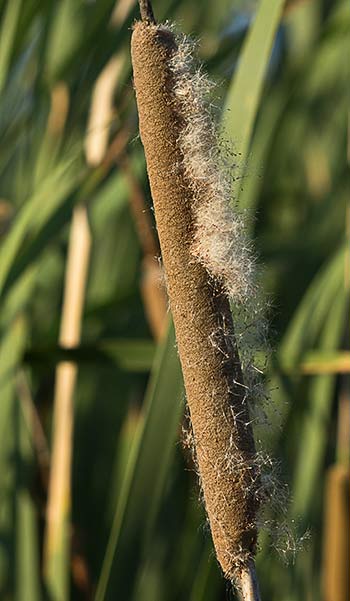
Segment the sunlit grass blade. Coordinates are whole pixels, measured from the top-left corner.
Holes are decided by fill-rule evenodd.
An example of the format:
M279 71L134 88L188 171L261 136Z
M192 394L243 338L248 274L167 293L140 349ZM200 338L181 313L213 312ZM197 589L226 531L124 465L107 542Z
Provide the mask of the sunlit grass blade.
M238 163L235 175L236 184L234 187L235 197L239 198L239 191L242 184L241 179L244 173L253 128L259 104L276 32L280 21L284 0L262 0L252 23L240 57L237 70L234 74L232 82L226 97L223 118L224 136L228 137L238 155Z
M302 374L341 374L350 373L350 351L327 351L317 350L319 351L310 352L305 355L298 368Z
M251 154L249 158L248 173L241 190L238 189L239 195L239 202L241 210L248 209L253 214L260 197L261 188L263 183L262 175L270 147L273 141L276 130L287 101L285 93L282 87L276 90L273 95L271 94L268 102L263 108L254 134L252 139ZM255 223L248 221L247 226L252 227Z
M7 278L24 241L29 232L38 234L40 230L45 224L60 204L72 190L77 181L77 174L75 170L69 169L73 162L71 160L60 165L50 174L31 198L27 200L19 212L11 229L4 241L1 248L0 271L0 295L3 293Z
M331 424L331 413L335 387L335 375L323 375L314 377L309 388L306 408L300 429L298 450L294 466L293 480L291 489L292 501L290 512L291 517L298 525L298 534L303 534L308 526L314 522L314 507L317 497L317 491L323 488L323 481L322 466L325 459ZM340 289L330 312L319 342L319 347L326 349L336 348L339 344L344 325L346 302L344 291ZM315 532L312 531L312 543L306 557L310 564L307 570L310 575L305 582L305 553L298 552L294 573L294 592L300 595L304 591L315 589L317 575L310 565L316 556L315 541Z
M309 395L308 408L305 414L300 435L301 444L299 446L294 475L294 480L292 489L293 495L293 509L294 515L299 515L305 518L310 509L325 452L325 448L329 431L329 422L332 405L332 399L335 381L334 376L328 375L314 376ZM319 344L320 349L330 350L336 349L339 344L343 330L347 299L343 290L339 287L321 337Z
M48 77L51 82L56 80L60 75L60 71L64 65L65 61L70 57L80 40L83 22L79 17L79 6L82 2L72 2L72 0L63 0L55 6L56 12L55 17L51 23L51 29L49 34L48 45L46 51L46 68ZM65 40L65 44L61 44L63 35Z
M344 245L341 246L319 271L314 278L299 304L281 344L279 353L280 359L282 365L296 365L306 351L312 350L319 334L328 315L335 297L340 290L342 280L344 265ZM330 348L328 350L334 350Z

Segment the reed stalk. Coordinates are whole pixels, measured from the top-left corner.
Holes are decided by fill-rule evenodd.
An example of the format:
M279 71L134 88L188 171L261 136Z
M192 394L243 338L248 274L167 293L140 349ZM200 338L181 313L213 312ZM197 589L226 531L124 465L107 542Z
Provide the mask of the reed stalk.
M152 10L148 2L140 2L142 20L134 25L131 50L141 138L144 147L171 308L175 326L177 342L193 429L196 460L217 558L226 577L234 581L245 601L259 599L254 563L257 536L256 515L259 505L258 491L259 475L256 463L256 454L247 398L247 388L243 378L241 364L236 342L227 289L221 276L217 276L204 265L193 250L194 243L200 238L196 208L196 191L186 162L187 158L180 143L184 128L184 116L188 106L182 111L179 96L174 93L177 83L173 67L179 48L176 38L170 29L155 24ZM212 184L204 179L201 190ZM201 139L192 141L201 145Z
M85 141L85 152L88 164L91 166L99 166L105 157L113 114L113 96L114 90L124 64L124 58L122 54L117 54L112 56L102 71L97 80L93 91L87 133Z
M47 524L44 543L44 571L48 588L53 599L59 600L68 598L69 576L70 537L71 473L73 422L73 403L77 374L77 365L71 362L65 361L57 366L54 399L52 456L47 509ZM74 209L69 241L63 305L59 342L63 348L73 348L80 343L81 325L89 261L91 241L86 208L81 204Z
M122 146L118 149L118 137L115 156L126 176L130 190L129 198L131 211L134 219L136 229L144 255L142 264L141 293L147 318L153 336L159 341L165 332L167 305L166 293L161 285L162 277L161 271L157 258L159 254L158 244L149 219L141 190L130 168L125 151L125 145L130 137L127 130L125 141L122 133ZM124 55L120 53L112 56L97 79L93 92L86 139L85 144L85 151L88 163L92 166L97 167L107 161L112 148L107 151L107 146L113 114L113 96L118 79L124 66ZM114 14L111 19L111 24L115 26L121 24L125 17L124 11L128 11L128 2L123 9L122 4L117 1Z

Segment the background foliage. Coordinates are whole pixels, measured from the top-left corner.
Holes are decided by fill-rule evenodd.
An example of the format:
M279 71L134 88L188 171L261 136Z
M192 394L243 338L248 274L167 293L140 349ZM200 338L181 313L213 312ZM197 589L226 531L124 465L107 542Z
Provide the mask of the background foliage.
M153 217L132 86L129 48L131 24L138 13L134 0L0 1L0 182L1 186L0 321L0 597L5 600L120 599L214 601L232 598L216 564L190 459L180 443L184 396L172 325L158 342L151 327L140 286L147 273L145 258L152 254L144 239L145 228L155 244ZM310 532L300 551L264 533L257 565L264 599L284 601L320 600L328 553L333 553L322 518L332 469L348 465L349 432L343 429L349 405L349 192L349 47L350 7L345 0L254 1L153 1L156 18L175 20L183 30L199 39L199 54L217 86L213 100L224 123L224 135L234 147L237 164L236 199L251 218L247 221L263 272L263 286L271 302L269 313L272 352L265 377L279 415L270 411L273 424L260 435L280 464L281 478L289 484L291 496L287 522L298 538ZM62 516L62 532L70 542L71 554L58 553L49 560L43 551L51 451L56 428L52 416L56 365L63 360L75 360L79 370L75 389L71 508L66 499L68 521ZM65 351L59 339L69 231L75 206L87 207L92 240L80 343ZM112 62L112 73L105 87L97 84Z

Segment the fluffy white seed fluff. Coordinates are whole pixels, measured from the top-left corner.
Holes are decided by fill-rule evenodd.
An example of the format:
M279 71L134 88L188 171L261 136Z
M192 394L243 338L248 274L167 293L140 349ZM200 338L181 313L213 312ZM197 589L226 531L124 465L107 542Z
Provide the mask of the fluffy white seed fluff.
M192 207L194 224L194 231L192 245L192 253L195 259L201 262L211 276L222 284L232 302L236 338L253 419L258 412L262 415L262 404L256 401L264 401L265 393L261 376L261 367L256 364L256 351L267 350L266 335L265 304L259 298L256 282L254 254L245 232L244 219L232 202L232 183L234 175L234 167L230 150L224 148L220 140L217 125L209 99L213 84L194 62L194 43L183 35L177 37L178 48L173 57L171 67L174 78L174 93L177 100L176 108L183 125L178 141L182 152L183 159L181 167L186 176L193 195ZM217 337L213 331L213 341Z
M245 235L241 216L231 207L232 195L232 169L220 143L215 120L212 114L208 97L212 84L201 70L195 68L193 60L193 44L186 38L182 37L179 41L178 49L172 61L175 85L174 92L178 102L180 116L184 124L179 139L179 143L184 159L182 166L193 194L193 208L195 228L192 253L205 267L212 276L222 282L229 296L237 302L243 303L253 294L254 280L253 276L254 262Z
M270 400L262 380L265 363L257 365L257 352L266 357L268 347L267 343L266 302L259 298L256 280L254 255L245 233L244 219L234 205L232 197L232 185L234 170L231 152L223 147L219 137L218 129L209 98L213 85L193 60L195 43L180 34L177 38L178 48L173 57L171 67L174 78L174 92L177 102L176 109L183 126L178 140L183 156L181 168L185 174L193 196L192 206L194 226L192 249L193 257L201 263L212 277L221 283L232 301L236 340L239 351L253 426L266 423L264 403ZM261 441L257 440L257 453L251 467L259 477L259 487L254 489L263 504L258 526L275 532L277 540L285 537L287 528L283 524L283 517L286 513L286 490L276 475L276 463L258 448ZM186 446L191 447L195 464L195 447L190 420L184 434ZM279 515L277 523L273 524L270 517L264 519L264 506L274 507L274 513ZM227 449L227 470L238 471L237 456L232 466L232 449ZM292 545L293 533L289 531L288 542L281 545L285 550ZM175 31L170 24L166 28ZM217 337L213 331L213 341Z

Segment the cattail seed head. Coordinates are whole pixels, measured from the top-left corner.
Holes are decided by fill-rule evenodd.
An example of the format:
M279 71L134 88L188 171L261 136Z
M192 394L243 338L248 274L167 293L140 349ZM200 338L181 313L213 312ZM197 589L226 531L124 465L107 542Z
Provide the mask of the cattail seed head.
M229 292L239 299L244 298L251 284L249 278L250 262L244 263L246 255L242 249L239 219L235 221L228 205L229 185L219 164L220 156L216 141L216 133L199 92L205 82L200 73L192 75L188 65L190 49L186 44L179 44L170 28L137 21L132 34L132 58L141 137L144 147L171 307L194 436L196 456L205 503L217 557L226 576L232 579L248 566L256 547L256 515L259 504L259 473L248 405L248 391L243 378L240 360L235 340L228 296Z

